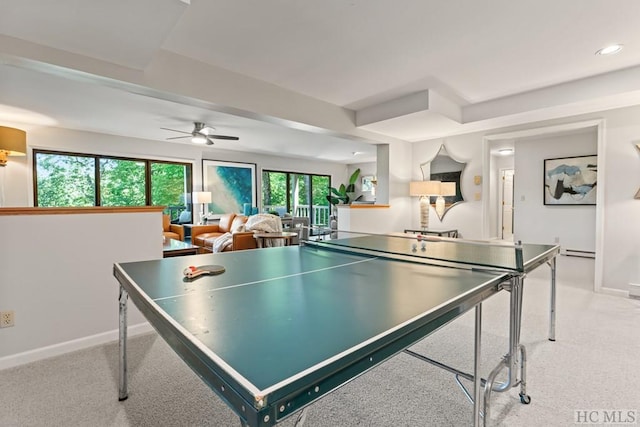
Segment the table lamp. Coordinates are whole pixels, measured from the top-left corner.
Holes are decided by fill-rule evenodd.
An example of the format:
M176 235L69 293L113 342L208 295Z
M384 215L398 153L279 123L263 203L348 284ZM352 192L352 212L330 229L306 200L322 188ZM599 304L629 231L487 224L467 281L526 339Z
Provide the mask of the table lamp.
M440 193L437 197L435 207L436 212L439 218L442 218L446 209L444 196L456 196L456 182L442 182L441 184Z
M410 196L420 196L420 224L422 229L425 230L428 228L429 218L429 197L439 195L440 193L441 181L415 181L410 183Z
M212 192L192 192L192 202L195 206L195 204L201 204L201 212L199 222L199 224L204 224L204 215L205 217L204 206L206 204L211 203L212 199Z

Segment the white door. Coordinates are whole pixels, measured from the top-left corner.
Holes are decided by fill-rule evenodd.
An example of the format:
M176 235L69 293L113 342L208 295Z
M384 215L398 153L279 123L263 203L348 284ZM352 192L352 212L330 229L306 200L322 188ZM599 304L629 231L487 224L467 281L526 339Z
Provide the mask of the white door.
M502 170L502 240L513 240L513 215L514 175L514 170Z

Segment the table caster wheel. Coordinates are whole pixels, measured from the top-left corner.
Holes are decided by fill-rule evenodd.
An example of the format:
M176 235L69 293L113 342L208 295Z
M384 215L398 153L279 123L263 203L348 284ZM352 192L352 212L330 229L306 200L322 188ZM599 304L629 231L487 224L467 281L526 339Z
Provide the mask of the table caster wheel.
M524 394L520 394L520 400L522 404L530 404L531 400L531 397L528 395Z

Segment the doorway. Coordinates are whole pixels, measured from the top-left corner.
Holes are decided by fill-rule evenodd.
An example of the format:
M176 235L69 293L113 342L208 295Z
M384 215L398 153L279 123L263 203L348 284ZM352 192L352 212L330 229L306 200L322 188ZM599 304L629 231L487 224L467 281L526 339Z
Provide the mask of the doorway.
M501 174L495 172L501 169L497 156L493 153L495 148L507 141L533 139L537 140L580 133L591 134L595 140L596 150L600 160L604 157L605 143L603 135L604 120L590 120L586 121L562 124L491 135L483 137L483 193L489 196L483 198L483 234L484 238L501 237L501 228L496 229L494 224L501 222L501 210L499 204L502 196L498 194L502 186L497 181ZM518 222L523 214L523 222L537 227L519 227L513 239L534 241L543 239L550 242L558 242L559 233L555 234L542 226L551 222L539 219L540 213L549 213L550 209L543 210L542 200L538 200L537 188L533 187L539 178L540 172L533 169L535 176L529 180L529 175L522 176L523 170L520 163L515 161L513 169L519 169L518 192L513 199L518 201ZM603 219L604 203L596 203L594 215L595 241L592 245L595 249L595 261L593 267L593 287L596 292L608 289L603 286L604 277L603 254L603 236L604 224ZM519 158L530 165L533 161L541 162L545 158L537 145ZM605 176L601 167L598 171L597 197L600 201L604 199ZM567 234L574 241L585 237L584 233ZM569 247L575 244L571 241L562 243ZM556 214L561 210L553 209L551 213ZM530 204L525 208L524 203ZM534 160L533 155L537 156Z
M501 172L502 194L501 209L501 220L502 224L501 231L501 240L513 241L513 224L514 212L513 208L514 194L514 169L503 169Z

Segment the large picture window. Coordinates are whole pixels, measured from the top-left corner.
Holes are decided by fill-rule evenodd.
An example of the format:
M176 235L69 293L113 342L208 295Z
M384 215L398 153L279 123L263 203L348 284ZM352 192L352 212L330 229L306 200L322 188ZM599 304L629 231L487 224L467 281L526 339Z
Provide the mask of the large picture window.
M142 206L146 205L165 206L173 221L177 221L181 211L190 211L185 195L192 191L192 164L150 160L146 159L122 158L74 153L34 150L34 205L41 207L121 206Z
M312 225L325 225L329 224L330 208L326 197L329 193L330 176L326 175L303 174L278 171L262 170L262 206L264 211L277 213L281 216L286 213L296 216L307 217Z

